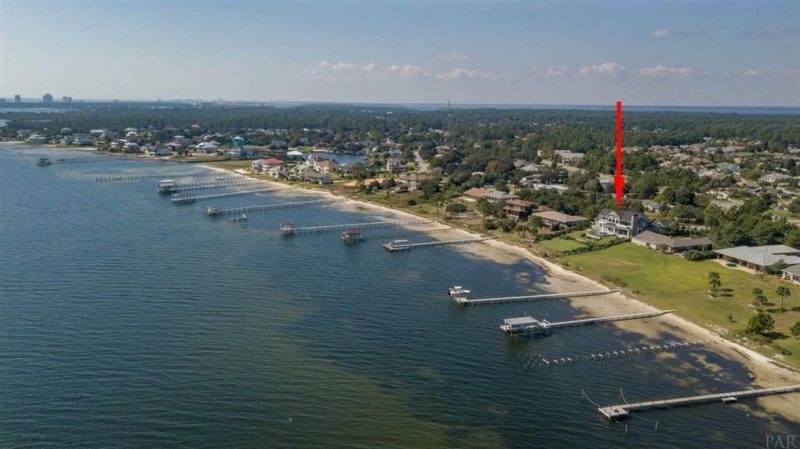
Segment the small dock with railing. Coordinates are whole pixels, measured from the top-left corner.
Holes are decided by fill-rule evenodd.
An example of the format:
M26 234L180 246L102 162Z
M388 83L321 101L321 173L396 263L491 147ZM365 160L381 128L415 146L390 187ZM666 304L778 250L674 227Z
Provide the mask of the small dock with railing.
M429 247L442 246L457 245L475 243L486 241L495 238L493 235L488 237L470 238L465 239L447 240L443 240L415 243L411 243L407 240L394 240L382 245L388 252L394 252L409 251L413 249Z
M714 394L639 402L614 405L603 407L599 407L598 410L603 417L611 421L617 421L629 417L630 413L653 409L678 407L706 403L720 402L723 403L734 403L741 399L765 396L800 392L800 384L781 387L756 389Z
M674 310L662 310L660 311L619 315L554 322L550 322L546 320L538 320L530 316L510 318L504 319L499 329L507 335L530 336L547 335L553 330L561 328L572 327L603 323L630 320L651 318L660 316L674 312Z
M515 296L493 297L468 299L468 295L472 292L457 286L449 289L449 294L455 304L462 306L470 306L500 304L536 300L561 299L592 296L601 296L619 292L618 289L595 290L563 293L555 293Z

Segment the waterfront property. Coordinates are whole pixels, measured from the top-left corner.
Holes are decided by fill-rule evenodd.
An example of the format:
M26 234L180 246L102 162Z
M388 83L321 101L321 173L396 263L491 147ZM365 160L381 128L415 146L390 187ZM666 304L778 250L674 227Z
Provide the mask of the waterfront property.
M671 310L662 310L660 311L607 316L603 317L579 319L556 322L550 322L547 320L538 320L529 316L504 319L500 326L500 330L507 335L517 335L528 336L547 335L554 329L620 321L651 318L674 312Z
M630 238L637 235L647 229L650 224L648 217L640 212L627 209L617 208L619 209L603 209L597 216L594 222L594 228L602 232L622 238Z
M663 250L670 253L679 253L691 250L707 250L711 248L713 242L707 237L695 237L691 238L681 237L673 237L650 231L644 231L631 239L632 243L652 249Z
M527 220L528 216L530 216L534 207L534 203L520 199L511 199L506 201L503 209L508 219L517 220Z
M533 213L532 215L541 218L543 223L552 230L573 228L584 225L589 221L585 217L570 215L555 211L549 210L551 211L545 211Z
M758 272L765 272L766 268L781 263L791 266L800 264L800 250L784 245L766 245L764 246L741 246L716 250L718 258L730 263Z
M603 417L611 421L620 420L629 417L629 413L661 408L667 408L698 404L715 402L730 403L735 403L740 399L773 395L795 393L800 392L800 385L789 385L791 386L748 390L695 396L678 398L657 400L622 404L603 407L599 407L598 410Z

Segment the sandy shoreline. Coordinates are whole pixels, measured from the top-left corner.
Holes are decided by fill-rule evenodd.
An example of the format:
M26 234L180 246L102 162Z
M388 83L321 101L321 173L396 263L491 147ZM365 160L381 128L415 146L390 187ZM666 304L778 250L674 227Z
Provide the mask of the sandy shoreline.
M751 388L764 387L774 387L800 383L800 373L755 351L740 344L723 338L715 331L701 326L673 313L655 319L619 322L613 323L618 329L642 334L643 343L654 343L663 339L664 334L672 335L675 339L690 340L708 340L707 349L743 365L752 379ZM458 250L469 256L503 264L509 264L527 260L542 268L544 272L544 282L536 285L537 289L555 292L607 289L605 285L531 253L525 248L499 240L489 240L479 244L457 246ZM587 316L598 316L622 313L633 313L659 310L654 307L622 293L615 293L607 296L576 298L570 300L571 305ZM299 192L311 192L332 198L344 198L349 201L336 203L336 207L368 213L381 218L410 219L424 218L408 212L357 199L353 199L321 189L290 186ZM758 403L771 412L791 421L800 422L800 403L795 395L771 396L757 399ZM448 232L431 234L432 238L442 240L456 238L483 237L476 233L439 223L439 228L448 227ZM283 183L252 177L254 180L276 186L287 186ZM227 172L232 170L204 165L208 169ZM727 391L724 386L718 392ZM710 366L712 370L720 367Z

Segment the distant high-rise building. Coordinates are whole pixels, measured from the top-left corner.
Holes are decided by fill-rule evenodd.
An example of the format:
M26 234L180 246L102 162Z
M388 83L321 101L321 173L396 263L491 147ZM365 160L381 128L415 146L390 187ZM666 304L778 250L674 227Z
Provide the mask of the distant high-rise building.
M70 96L63 96L62 98L62 102L67 103L71 103L72 101L72 97Z
M43 102L46 103L53 103L53 96L49 93L47 93L43 95Z
M21 103L21 96L18 94L17 93L14 97L14 102L17 103Z

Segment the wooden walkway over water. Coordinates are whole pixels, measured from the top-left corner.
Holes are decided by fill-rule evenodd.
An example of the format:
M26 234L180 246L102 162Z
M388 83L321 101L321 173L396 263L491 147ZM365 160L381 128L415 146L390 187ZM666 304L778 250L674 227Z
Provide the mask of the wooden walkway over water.
M452 296L453 301L457 304L461 306L486 305L519 302L531 300L561 299L579 297L606 295L619 292L619 289L607 289L605 290L597 290L576 292L564 293L554 293L518 296L498 297L494 297L470 299L465 295L456 295Z
M96 182L110 182L133 181L153 179L168 179L175 178L219 176L219 173L207 172L203 172L191 173L183 172L181 173L167 173L155 174L133 175L109 175L96 177Z
M190 204L202 200L223 198L269 192L283 190L287 189L289 187L274 187L272 188L266 188L251 190L236 191L216 194L192 196L176 196L171 199L172 203L178 205Z
M171 191L176 193L178 192L194 190L215 189L247 185L251 185L256 182L256 181L245 178L231 178L233 179L219 180L212 182L201 182L193 183L175 184Z
M359 223L342 224L332 225L314 226L296 227L290 223L283 223L280 227L280 232L284 235L289 235L331 232L342 231L350 229L358 229L362 231L372 229L394 226L401 226L433 223L435 221L428 219L412 219L408 220L382 221Z
M554 322L550 322L546 320L538 320L529 316L523 317L505 319L500 328L503 332L509 335L545 335L554 329L620 321L651 318L674 312L674 310L663 310L659 311L619 315Z
M332 199L324 199L292 202L272 204L247 206L230 208L220 208L208 207L207 212L209 216L214 216L245 213L246 212L265 211L282 209L308 207L312 206L332 204L347 201L345 198L336 198Z
M757 389L738 391L726 393L712 394L678 398L656 400L627 404L620 404L603 407L599 407L598 410L602 416L609 420L620 420L628 417L630 412L643 411L653 409L675 407L714 402L732 403L740 399L772 395L800 392L800 384L781 387Z
M44 167L44 166L59 165L93 163L105 162L115 160L128 160L130 158L116 157L92 156L90 157L59 158L57 159L41 158L37 161L36 165Z
M382 246L388 251L392 252L409 251L413 249L419 248L440 246L457 245L481 242L495 238L493 235L489 237L471 238L466 239L446 240L415 243L397 243L396 241L382 244Z

